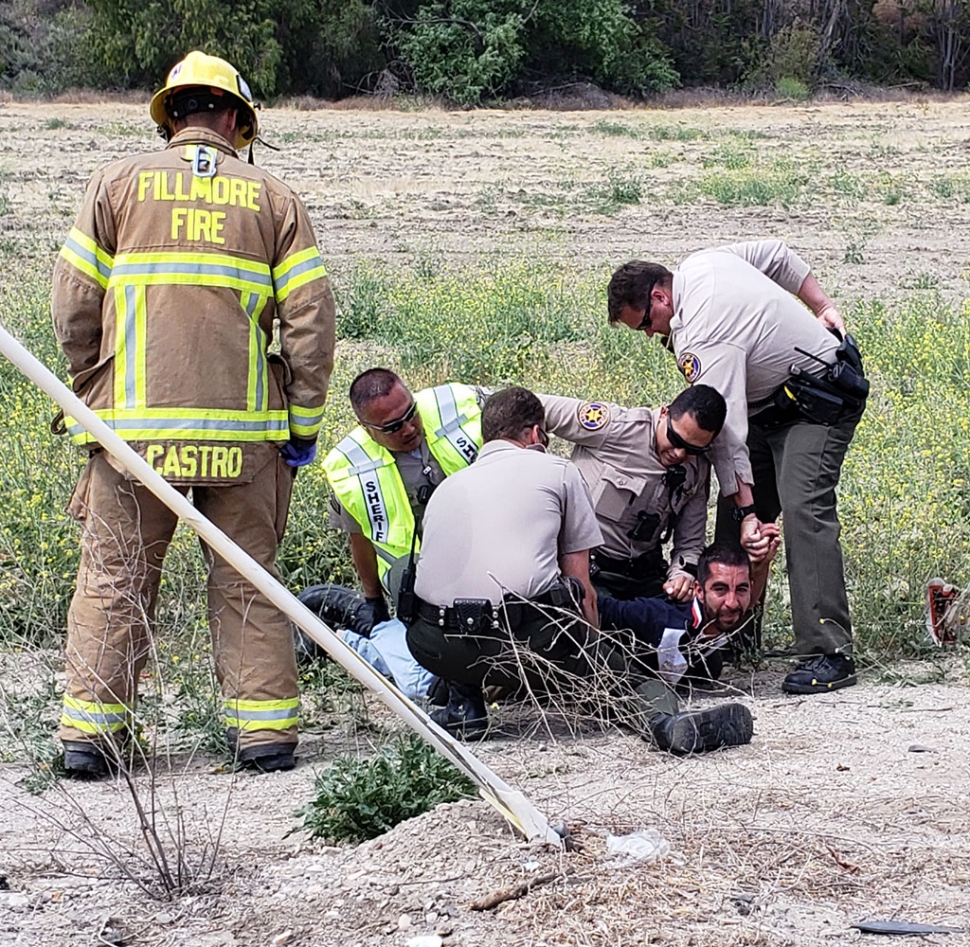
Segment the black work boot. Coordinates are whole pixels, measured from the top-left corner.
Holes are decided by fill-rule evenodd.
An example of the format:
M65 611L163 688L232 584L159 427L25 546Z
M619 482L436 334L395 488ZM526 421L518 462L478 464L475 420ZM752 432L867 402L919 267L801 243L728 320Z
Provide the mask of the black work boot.
M103 752L96 744L85 742L65 741L63 745L64 751L64 766L67 775L76 778L94 780L106 778L111 774L111 767Z
M296 766L295 753L296 743L282 743L278 744L268 744L239 748L237 760L246 768L262 773L291 770Z
M447 682L449 693L447 705L431 713L431 719L453 736L461 738L481 738L488 729L487 709L481 687Z
M802 694L822 693L857 684L856 671L853 658L842 654L817 655L802 662L786 676L782 684L782 690L787 693Z
M298 594L297 598L332 628L344 628L368 638L374 626L372 611L367 605L363 595L348 588L332 583L324 583L306 588ZM298 663L304 664L317 658L327 657L327 652L299 628L293 625L294 645Z
M703 753L728 746L744 745L750 743L753 733L753 721L750 711L743 704L731 703L704 710L682 712L674 714L658 714L650 717L650 727L653 738L660 749L679 754Z

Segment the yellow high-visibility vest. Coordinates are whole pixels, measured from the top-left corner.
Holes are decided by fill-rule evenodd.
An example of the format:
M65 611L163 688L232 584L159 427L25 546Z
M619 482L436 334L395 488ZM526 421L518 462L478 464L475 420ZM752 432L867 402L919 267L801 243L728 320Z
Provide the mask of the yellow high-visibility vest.
M413 512L393 454L374 440L363 426L358 426L329 452L323 464L330 485L339 501L360 526L377 551L378 572L382 582L387 571L396 560L410 554L415 526ZM481 427L481 412L474 388L459 384L447 384L420 391L414 396L424 427L424 434L431 452L447 477L476 460L482 442Z

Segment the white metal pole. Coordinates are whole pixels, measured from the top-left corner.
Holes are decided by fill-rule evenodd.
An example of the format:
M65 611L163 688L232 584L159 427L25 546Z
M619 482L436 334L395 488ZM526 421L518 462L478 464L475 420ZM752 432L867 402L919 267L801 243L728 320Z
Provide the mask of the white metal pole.
M562 844L562 838L524 795L507 784L467 749L438 726L417 706L335 635L332 630L223 532L206 518L72 392L45 366L4 328L0 325L0 351L24 374L97 439L100 444L149 490L194 530L208 545L315 641L342 667L376 695L411 728L475 782L482 796L493 805L528 838Z

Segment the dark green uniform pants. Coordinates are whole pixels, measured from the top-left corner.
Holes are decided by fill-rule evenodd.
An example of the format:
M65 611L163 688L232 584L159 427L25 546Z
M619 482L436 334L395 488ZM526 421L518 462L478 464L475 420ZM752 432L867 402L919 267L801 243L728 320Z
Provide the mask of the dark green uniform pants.
M766 523L782 515L796 653L803 655L851 651L851 624L845 585L836 494L842 463L861 415L860 411L830 426L799 421L771 428L750 422L747 442L755 481L753 491L758 518ZM716 538L738 535L738 526L730 515L734 500L719 498Z
M487 629L471 634L456 629L447 630L419 616L408 629L407 642L413 656L425 668L443 679L471 686L499 686L518 689L524 681L534 693L558 692L579 701L610 693L610 711L638 732L649 733L649 717L657 712L676 713L679 705L675 694L661 682L631 667L624 652L607 635L592 629L582 619L551 621L537 608L535 618L522 621L510 636L504 627Z

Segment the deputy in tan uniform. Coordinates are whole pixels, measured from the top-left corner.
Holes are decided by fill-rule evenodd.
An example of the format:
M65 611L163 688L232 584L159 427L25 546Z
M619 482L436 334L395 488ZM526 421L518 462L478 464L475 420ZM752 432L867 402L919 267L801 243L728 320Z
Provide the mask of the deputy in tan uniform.
M436 491L426 510L422 557L417 564L416 609L406 639L412 654L424 667L451 683L449 704L432 715L438 724L459 735L482 735L487 728L487 713L482 694L482 684L517 687L524 678L533 690L565 686L578 696L593 696L583 681L603 671L612 675L614 699L627 701L634 709L631 716L641 735L664 749L687 754L750 741L752 718L743 704L729 704L699 712L679 713L675 695L660 681L634 676L622 651L598 632L597 598L589 578L589 552L603 541L588 492L576 468L563 458L547 454L542 402L525 388L512 387L492 395L482 412L483 447L475 464L449 477Z
M805 659L784 679L783 690L798 693L824 692L856 683L835 496L842 462L864 408L868 387L857 350L833 304L810 273L808 265L780 241L758 241L699 252L687 258L673 273L658 264L633 261L614 272L609 289L609 321L668 339L687 383L705 382L721 391L727 403L727 421L711 455L720 485L748 553L756 560L764 557L773 537L768 527L782 512L796 649ZM729 529L720 516L718 533L725 536Z
M397 374L385 368L371 368L356 376L349 390L351 404L360 424L336 445L324 460L324 468L332 490L330 524L349 533L351 554L366 600L370 618L376 623L389 618L384 592L399 580L402 563L420 550L420 533L425 507L435 489L451 474L475 461L481 444L481 408L490 392L486 389L451 383L411 393Z
M194 51L173 68L151 104L151 114L169 144L160 152L119 160L94 174L83 204L55 266L51 301L55 333L67 358L75 392L165 478L193 496L194 505L275 576L275 549L283 534L295 470L313 458L335 349L333 298L308 216L291 188L237 155L258 135L255 105L246 82L229 62ZM151 647L149 632L163 561L178 518L146 489L125 474L70 417L66 429L92 453L71 501L71 511L82 523L82 554L77 586L68 615L67 678L60 732L68 771L103 776L114 761L132 715L140 673ZM297 740L298 686L288 622L272 604L204 545L208 569L208 606L216 673L223 690L225 727L241 761L263 771L292 768ZM279 355L268 352L278 320Z
M606 402L541 395L548 432L576 444L570 457L589 488L604 541L592 554L593 580L598 589L620 599L666 595L679 602L692 598L698 557L704 545L710 484L709 451L724 422L726 407L722 395L705 384L684 389L671 404L656 409L624 407ZM673 537L669 564L664 555L664 544Z

